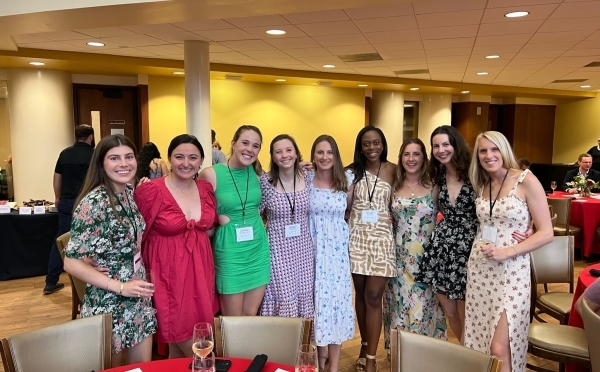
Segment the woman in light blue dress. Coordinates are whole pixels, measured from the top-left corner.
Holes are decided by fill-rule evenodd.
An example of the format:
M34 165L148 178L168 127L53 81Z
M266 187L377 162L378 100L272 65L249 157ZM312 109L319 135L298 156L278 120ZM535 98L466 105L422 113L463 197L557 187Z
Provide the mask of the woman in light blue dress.
M315 266L315 301L314 332L319 354L319 369L322 370L328 358L330 372L337 372L342 342L353 338L355 321L352 300L352 290L349 254L349 229L344 217L349 202L347 194L348 186L352 181L352 174L345 175L337 144L331 136L323 135L315 140L311 152L311 159L315 166L316 171L309 176L310 198L310 230L316 251Z

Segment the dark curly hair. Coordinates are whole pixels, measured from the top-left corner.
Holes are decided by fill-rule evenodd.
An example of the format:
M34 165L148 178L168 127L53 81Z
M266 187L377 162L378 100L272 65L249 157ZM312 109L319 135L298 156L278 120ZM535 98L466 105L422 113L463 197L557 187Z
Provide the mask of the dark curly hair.
M160 152L155 144L151 142L146 142L141 148L138 154L138 161L137 178L138 180L144 177L149 177L150 173L150 164L152 160L157 158L161 158Z
M433 154L433 137L440 134L446 134L452 147L455 149L450 162L454 165L458 177L460 181L464 181L469 180L469 168L471 160L471 150L462 135L458 131L457 129L449 125L444 125L436 128L432 133L430 139L430 144L432 148L429 165L429 172L430 178L435 184L440 185L440 181L442 165L439 160L437 160Z

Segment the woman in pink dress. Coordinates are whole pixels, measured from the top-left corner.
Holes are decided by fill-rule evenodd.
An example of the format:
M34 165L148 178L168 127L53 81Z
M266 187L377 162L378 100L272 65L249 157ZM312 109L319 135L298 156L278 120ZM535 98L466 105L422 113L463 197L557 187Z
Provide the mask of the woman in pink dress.
M172 168L170 175L144 183L136 189L134 197L139 209L146 222L146 227L142 243L142 253L144 262L147 268L152 271L155 288L154 304L157 311L158 331L158 340L169 344L169 358L188 357L192 356L192 339L194 325L199 322L207 322L212 323L214 315L219 309L215 288L215 274L212 251L209 238L216 223L216 202L212 186L207 181L195 179L204 158L204 150L195 136L184 134L173 138L168 149L168 158Z

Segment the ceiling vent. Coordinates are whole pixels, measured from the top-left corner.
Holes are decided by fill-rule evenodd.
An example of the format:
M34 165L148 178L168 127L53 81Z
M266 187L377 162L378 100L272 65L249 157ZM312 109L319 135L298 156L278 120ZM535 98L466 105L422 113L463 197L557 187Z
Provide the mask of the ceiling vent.
M578 83L583 82L589 80L587 79L560 79L558 80L553 81L550 83Z
M383 58L378 54L380 53L366 53L362 54L340 55L336 56L342 60L342 61L347 62L357 62L376 61L383 60Z
M404 75L423 74L428 74L430 70L426 69L418 69L416 70L405 70L395 71L393 72L397 75Z
M319 81L316 83L320 86L332 86L332 82L324 81Z
M596 62L588 63L590 64L583 66L586 67L600 67L600 61L594 61Z
M242 80L242 76L236 75L226 75L223 77L227 80L233 80L238 81Z

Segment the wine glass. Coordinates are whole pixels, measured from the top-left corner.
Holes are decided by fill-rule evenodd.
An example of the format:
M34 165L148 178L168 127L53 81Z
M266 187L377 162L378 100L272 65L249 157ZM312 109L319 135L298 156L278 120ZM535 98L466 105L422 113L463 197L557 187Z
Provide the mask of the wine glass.
M212 352L214 343L212 326L210 323L202 322L203 323L198 323L194 326L192 344L192 350L195 355L199 358L201 363L203 363L203 359L205 358Z
M140 275L134 275L134 279L142 280L150 284L143 287L150 289L154 289L154 273L150 270L146 270ZM156 309L152 306L152 302L150 302L150 306L147 306L143 303L146 301L142 300L143 301L138 301L138 305L141 309L141 313L149 317L150 317L156 314Z
M316 346L308 344L302 344L298 351L296 363L295 368L295 372L318 372L318 362L317 351Z
M551 181L551 185L550 186L554 194L554 191L557 187L557 182L555 181Z
M215 372L215 358L214 353L210 352L205 357L201 357L197 355L193 355L192 367L191 365L192 372Z

